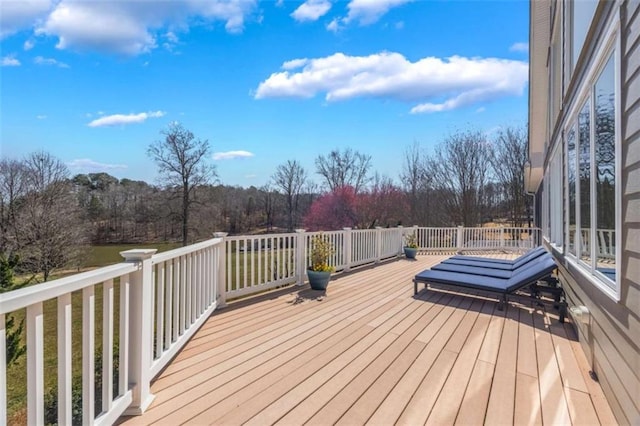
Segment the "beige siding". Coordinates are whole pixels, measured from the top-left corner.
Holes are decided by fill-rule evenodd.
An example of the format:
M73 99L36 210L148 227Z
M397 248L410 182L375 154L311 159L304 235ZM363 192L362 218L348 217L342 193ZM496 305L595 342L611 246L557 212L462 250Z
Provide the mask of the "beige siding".
M623 4L621 14L622 56L621 60L622 116L622 180L620 189L622 193L622 231L621 288L620 302L616 302L604 295L585 277L568 264L561 265L561 271L570 305L586 305L591 313L591 324L579 326L580 341L592 368L597 372L603 389L619 424L640 424L640 418L640 68L640 1L628 1Z

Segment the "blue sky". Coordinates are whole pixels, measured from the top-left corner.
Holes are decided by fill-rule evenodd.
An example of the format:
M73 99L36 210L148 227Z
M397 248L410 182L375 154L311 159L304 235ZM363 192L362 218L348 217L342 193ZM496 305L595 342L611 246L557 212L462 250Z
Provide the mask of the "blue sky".
M280 163L297 158L315 181L314 158L335 148L352 148L372 156L373 170L397 180L404 150L416 141L428 151L455 129L477 128L491 136L501 125L525 125L527 117L528 39L528 2L524 1L317 0L295 1L224 0L128 1L0 0L0 145L2 157L18 158L37 150L46 150L68 164L71 174L105 171L117 177L156 182L156 167L145 151L171 121L179 121L201 139L208 139L221 184L263 186Z

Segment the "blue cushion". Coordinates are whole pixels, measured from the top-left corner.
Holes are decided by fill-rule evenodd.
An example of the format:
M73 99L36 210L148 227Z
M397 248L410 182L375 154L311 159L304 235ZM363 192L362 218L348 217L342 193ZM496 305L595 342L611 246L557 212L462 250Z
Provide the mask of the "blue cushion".
M553 259L550 255L541 257L515 270L509 278L503 278L472 274L461 272L455 272L435 269L423 271L414 277L414 281L435 284L442 284L501 293L511 293L551 274L557 268Z

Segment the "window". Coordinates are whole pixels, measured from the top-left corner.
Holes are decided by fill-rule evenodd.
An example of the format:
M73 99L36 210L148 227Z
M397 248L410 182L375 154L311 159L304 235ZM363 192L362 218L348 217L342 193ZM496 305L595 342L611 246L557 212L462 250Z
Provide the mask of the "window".
M616 256L615 238L616 224L616 168L615 164L616 154L616 130L617 126L615 114L615 74L614 57L612 54L595 84L594 92L595 114L595 196L596 234L594 238L594 243L597 248L595 255L597 260L596 267L606 274L611 274L615 270Z
M549 217L549 235L551 244L562 251L563 245L563 223L562 219L563 215L563 185L562 150L558 148L559 144L556 144L556 148L551 157L549 169L548 189L549 199L548 211Z
M608 293L617 297L616 272L616 229L618 213L616 207L616 149L617 145L616 98L616 69L615 62L616 52L610 50L607 56L600 62L601 66L586 81L580 97L583 101L578 110L572 114L565 131L566 166L566 250L570 254L569 258L576 260L576 265L592 276L595 282Z
M579 228L577 232L579 240L578 244L580 247L579 258L589 264L591 256L590 251L590 246L591 238L590 234L591 224L591 156L590 141L591 137L590 116L591 111L589 102L588 100L580 112L578 118L578 127L579 131L578 146L578 181L577 179L579 202L579 209L576 210L579 217L577 221Z
M569 253L576 255L576 151L575 130L572 126L568 131L566 136L567 154L567 194L568 229L567 248Z
M572 3L572 12L571 16L572 26L572 39L571 37L572 47L571 51L572 53L572 70L576 64L583 46L599 0L574 0Z

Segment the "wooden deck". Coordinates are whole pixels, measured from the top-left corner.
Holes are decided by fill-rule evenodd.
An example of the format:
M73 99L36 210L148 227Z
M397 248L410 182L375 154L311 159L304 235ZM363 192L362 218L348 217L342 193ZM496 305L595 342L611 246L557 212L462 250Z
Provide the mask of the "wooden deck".
M300 286L236 303L215 313L151 387L156 399L143 416L120 419L125 424L251 424L255 425L340 424L348 425L373 424L512 424L583 425L616 423L599 385L588 376L589 366L570 325L560 325L554 312L512 303L503 311L498 311L496 300L443 291L423 290L414 298L412 276L447 256L419 255L417 262L403 259L335 276L325 296Z

